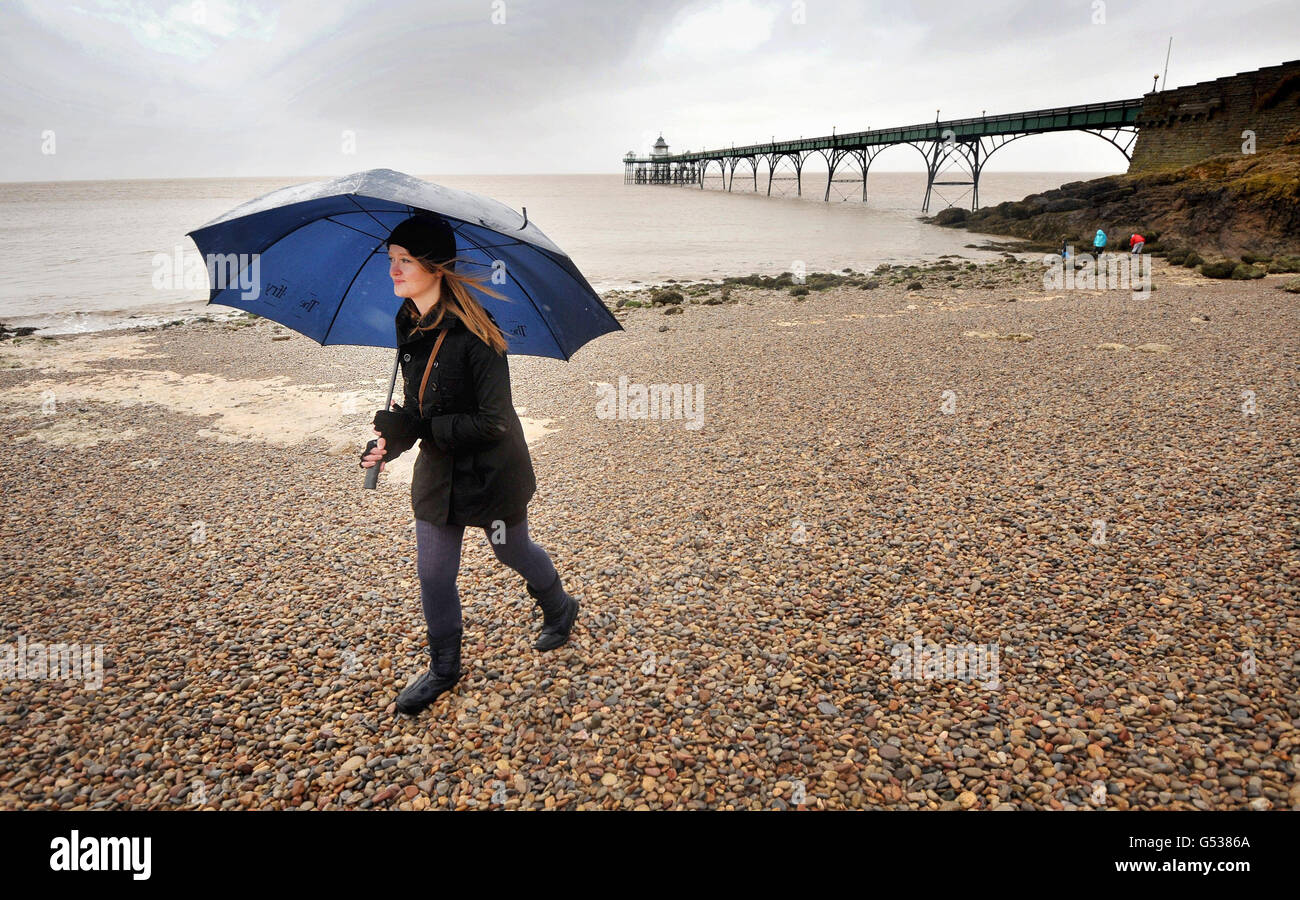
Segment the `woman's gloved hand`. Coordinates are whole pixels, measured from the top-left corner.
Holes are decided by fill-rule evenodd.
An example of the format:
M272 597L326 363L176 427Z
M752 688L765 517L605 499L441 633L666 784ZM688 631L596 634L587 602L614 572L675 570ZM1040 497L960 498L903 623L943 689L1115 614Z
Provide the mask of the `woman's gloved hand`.
M391 462L412 446L423 435L420 420L406 411L399 405L394 402L392 411L377 411L374 420L375 431L383 438L386 451L382 462Z
M432 419L420 419L418 422L418 437L423 440L428 440L431 444L433 441L432 426Z
M380 473L384 470L385 464L383 460L386 448L380 444L385 442L382 437L377 440L372 440L368 442L361 456L359 465L363 468L367 468L378 465Z

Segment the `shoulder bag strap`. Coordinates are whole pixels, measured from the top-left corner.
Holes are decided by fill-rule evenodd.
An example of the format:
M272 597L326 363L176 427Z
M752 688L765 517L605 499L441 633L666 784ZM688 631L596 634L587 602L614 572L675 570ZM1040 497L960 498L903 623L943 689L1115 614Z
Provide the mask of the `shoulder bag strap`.
M440 332L426 366L419 389L418 400L419 407L417 411L417 415L422 415L423 403L423 396L425 389L434 361L436 358L442 343L449 329L443 328Z

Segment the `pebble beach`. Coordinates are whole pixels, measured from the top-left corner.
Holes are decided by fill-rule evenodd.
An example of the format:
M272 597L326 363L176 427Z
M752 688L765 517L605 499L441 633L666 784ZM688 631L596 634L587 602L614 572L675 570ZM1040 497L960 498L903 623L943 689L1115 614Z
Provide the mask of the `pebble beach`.
M1279 289L1286 276L1218 282L1154 259L1152 292L1044 289L1041 256L1008 253L998 262L944 261L847 278L803 295L755 284L662 285L605 297L626 329L591 342L568 361L511 356L513 399L527 430L538 484L528 523L582 608L569 644L546 654L531 649L542 621L519 576L496 561L481 529L467 529L459 581L465 626L461 682L414 719L394 712L395 695L427 667L406 453L369 492L357 461L393 369L390 349L321 346L266 319L238 318L63 337L0 340L0 433L8 447L0 551L0 642L102 648L102 683L6 675L0 682L0 809L1300 809L1300 617L1300 472L1300 295ZM600 389L626 382L693 386L700 419L599 416ZM677 289L684 302L644 306L662 289Z

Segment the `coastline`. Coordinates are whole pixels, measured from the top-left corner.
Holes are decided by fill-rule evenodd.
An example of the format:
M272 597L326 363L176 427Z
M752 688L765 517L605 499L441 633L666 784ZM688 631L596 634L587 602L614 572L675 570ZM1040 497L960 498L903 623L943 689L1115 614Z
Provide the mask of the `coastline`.
M154 307L144 306L128 310L62 311L45 315L17 314L0 318L0 341L5 335L65 337L70 335L129 331L141 328L171 327L209 320L221 322L241 319L246 315L242 310L219 304L211 304L200 297L193 300L172 302ZM679 279L632 279L592 283L593 289L603 297L628 295L643 291L676 287L719 284L720 276ZM962 255L975 262L996 258L1007 247L1025 245L1023 241L1001 235L970 232L970 240L980 240L981 244L967 243ZM881 261L893 265L927 265L949 254L930 254L902 260L893 257ZM755 277L752 273L737 272L720 278Z
M460 579L465 618L464 680L416 721L393 717L390 702L423 663L408 453L368 492L356 463L392 369L389 349L321 346L268 320L236 319L0 342L0 431L16 454L6 471L1 619L8 640L77 640L104 646L104 684L86 700L57 680L16 681L0 702L14 751L0 762L0 808L194 808L193 781L209 786L202 805L220 808L486 808L502 783L514 808L767 808L790 805L796 780L813 808L1070 808L1090 806L1098 790L1117 808L1262 809L1300 806L1286 771L1295 646L1286 622L1293 603L1300 296L1277 289L1287 276L1217 282L1156 259L1153 291L1044 291L1037 253L969 268L958 260L829 278L810 272L808 295L742 283L663 283L605 297L627 329L592 342L569 361L511 357L514 404L525 419L539 486L529 525L584 606L573 640L550 661L525 651L536 622L518 579L497 564L480 531L468 528ZM600 419L594 384L630 382L703 385L703 421ZM890 648L925 644L996 647L998 683L898 675ZM675 289L683 302L629 307Z

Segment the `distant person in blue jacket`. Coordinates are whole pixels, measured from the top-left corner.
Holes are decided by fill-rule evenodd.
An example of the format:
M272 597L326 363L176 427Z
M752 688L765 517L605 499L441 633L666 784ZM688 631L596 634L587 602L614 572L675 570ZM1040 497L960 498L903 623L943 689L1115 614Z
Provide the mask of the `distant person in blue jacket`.
M1094 241L1094 249L1099 258L1103 254L1107 241L1106 235L1103 230L1098 229Z

